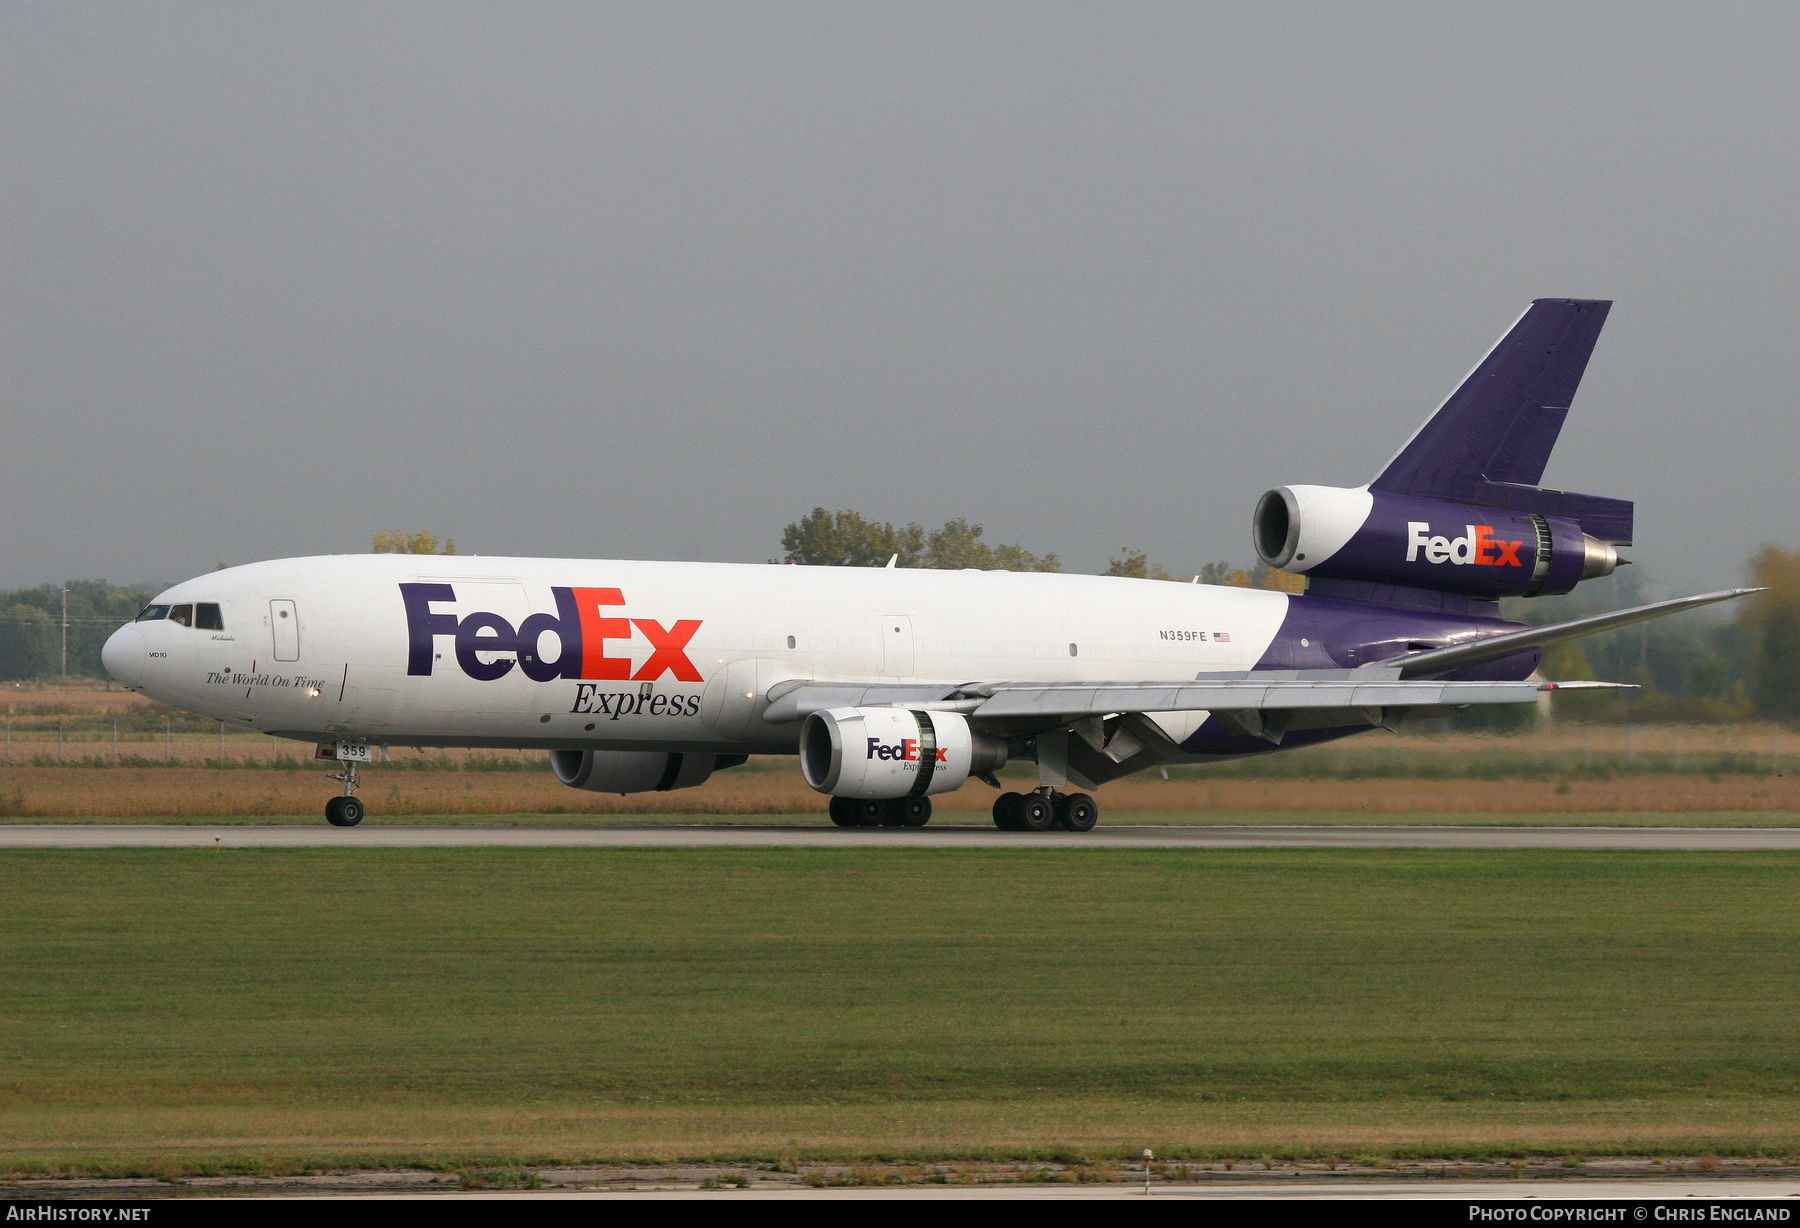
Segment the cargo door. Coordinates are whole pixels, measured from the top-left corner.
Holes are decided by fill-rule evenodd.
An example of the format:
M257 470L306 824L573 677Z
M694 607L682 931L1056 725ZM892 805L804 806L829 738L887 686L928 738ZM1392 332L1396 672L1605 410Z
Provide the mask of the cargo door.
M909 616L889 614L881 616L878 630L881 646L882 674L888 677L911 677L914 673L914 649L912 628Z
M279 599L270 601L270 621L273 643L273 656L276 661L291 662L300 660L300 642L296 603L292 600Z

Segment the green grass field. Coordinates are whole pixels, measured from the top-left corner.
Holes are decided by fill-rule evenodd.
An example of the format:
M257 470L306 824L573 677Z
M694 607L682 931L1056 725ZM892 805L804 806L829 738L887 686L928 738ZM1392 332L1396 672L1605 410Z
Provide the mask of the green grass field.
M1800 1150L1800 854L1581 853L1573 851L629 850L123 851L1 853L0 1170L168 1172L410 1162L548 1162L630 1157L1120 1155L1148 1145L1170 1154L1431 1154Z

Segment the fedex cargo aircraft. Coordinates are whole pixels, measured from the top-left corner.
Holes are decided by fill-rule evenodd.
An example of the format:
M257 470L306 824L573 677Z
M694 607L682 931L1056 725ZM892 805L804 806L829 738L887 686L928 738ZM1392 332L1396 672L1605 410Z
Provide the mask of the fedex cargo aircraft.
M1036 764L1039 788L998 797L993 819L1002 829L1092 828L1098 809L1088 791L1144 768L1273 753L1488 703L1532 703L1544 689L1612 685L1538 680L1543 646L1740 595L1733 589L1535 628L1500 618L1498 599L1563 593L1615 569L1632 537L1633 503L1537 485L1611 303L1537 300L1368 485L1350 489L1295 484L1268 491L1253 510L1252 539L1262 561L1308 577L1305 595L1114 577L1031 573L403 555L328 556L271 561L210 573L169 588L105 644L104 666L124 687L237 726L318 744L344 786L325 808L333 825L358 824L357 768L379 746L543 748L559 780L573 788L624 794L692 787L756 754L793 754L839 825L925 824L933 797L1020 759Z

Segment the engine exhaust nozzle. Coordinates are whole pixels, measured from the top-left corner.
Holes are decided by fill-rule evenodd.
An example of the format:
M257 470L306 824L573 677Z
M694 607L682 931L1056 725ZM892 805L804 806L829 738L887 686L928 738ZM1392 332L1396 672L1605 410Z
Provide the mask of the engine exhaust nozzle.
M1580 580L1584 581L1612 574L1618 566L1630 562L1620 558L1614 545L1584 534L1584 557Z

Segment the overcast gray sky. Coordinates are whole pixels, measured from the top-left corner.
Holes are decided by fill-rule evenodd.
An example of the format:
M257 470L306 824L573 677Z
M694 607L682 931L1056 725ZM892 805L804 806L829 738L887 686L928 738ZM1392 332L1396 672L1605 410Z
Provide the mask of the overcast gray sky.
M1638 558L1660 590L1730 582L1759 540L1800 544L1795 507L1799 5L1250 5L104 5L61 3L0 7L0 584L180 578L225 561L368 549L373 530L425 528L453 536L465 552L761 561L778 555L781 526L817 505L933 524L955 515L1089 572L1127 543L1176 569L1249 558L1254 499L1272 484L1364 482L1534 296L1617 299L1545 484L1638 501Z

